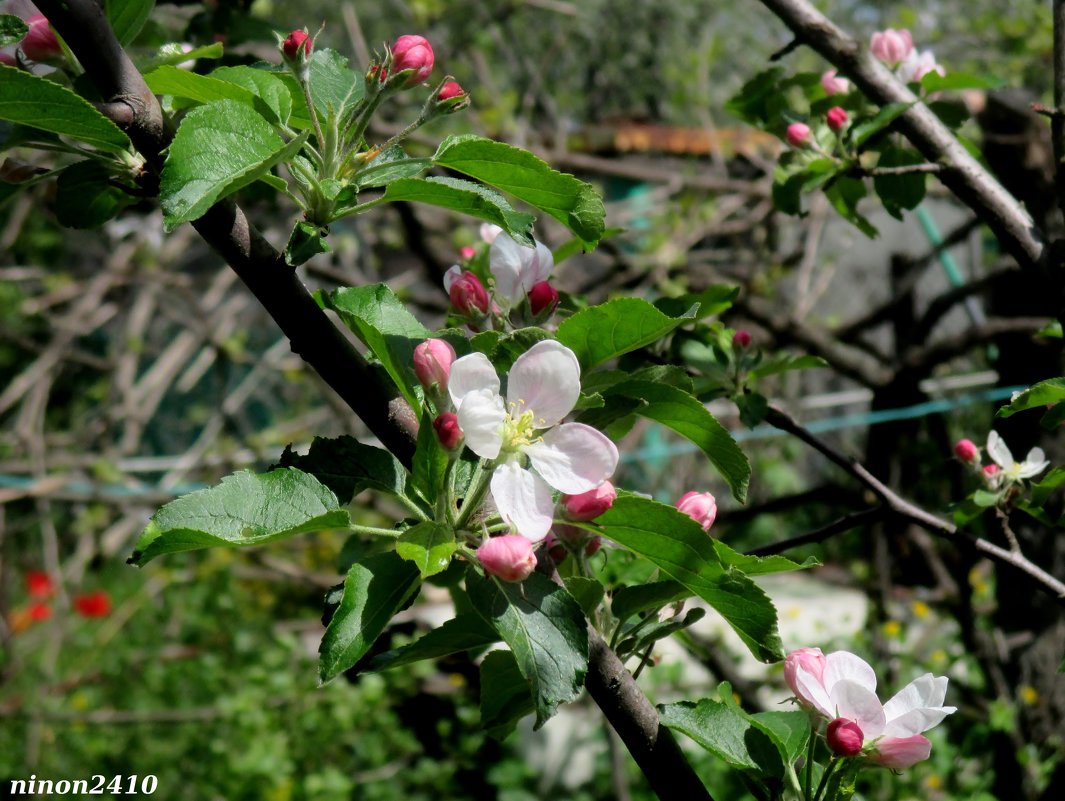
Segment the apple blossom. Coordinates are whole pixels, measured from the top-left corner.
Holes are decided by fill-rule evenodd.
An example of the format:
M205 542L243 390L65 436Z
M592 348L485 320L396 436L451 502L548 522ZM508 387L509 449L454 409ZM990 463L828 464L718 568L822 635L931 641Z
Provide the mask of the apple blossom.
M822 74L820 81L822 87L829 96L848 92L850 88L850 82L846 79L838 77L836 69L831 69Z
M860 729L866 744L862 752L875 762L893 767L907 767L928 756L930 745L920 734L934 726L957 709L943 705L949 679L927 673L911 682L885 704L881 704L876 694L876 676L872 668L858 656L843 650L825 655L821 677L815 674L820 661L808 652L805 656L794 660L793 680L789 682L800 701L831 721L841 717L851 721ZM812 661L813 673L802 665L802 661Z
M528 297L531 312L535 316L550 315L559 304L559 294L549 282L543 281L536 284L529 290Z
M46 17L40 14L35 14L25 20L29 28L27 35L21 40L20 47L26 57L35 62L44 62L62 57L62 49L57 38Z
M576 521L590 521L601 515L611 508L617 496L616 488L608 479L594 489L575 495L562 495L562 503L569 518Z
M612 475L618 463L618 449L604 434L586 424L561 422L573 409L580 395L580 366L574 353L557 341L544 339L516 359L508 375L506 402L500 393L500 379L485 354L473 353L459 359L452 366L448 387L468 447L478 456L496 462L489 486L500 517L532 542L542 540L551 528L554 512L552 489L568 494L580 494L596 488ZM526 456L532 469L524 467Z
M825 657L820 648L811 648L807 647L791 651L785 658L784 671L785 681L802 706L813 707L813 700L802 690L797 681L797 674L800 668L814 677L819 683L822 679L825 666Z
M499 234L502 232L502 228L497 225L489 223L482 223L479 228L479 235L484 242L491 245Z
M716 518L717 508L715 497L710 492L700 493L690 491L682 495L676 504L676 508L690 517L702 526L705 531L709 531Z
M532 543L528 538L517 535L508 534L491 538L482 544L475 553L487 573L509 582L520 582L527 578L534 570L537 562Z
M786 139L789 145L795 148L804 148L809 139L811 131L808 125L798 122L789 125L786 130Z
M979 448L970 440L966 438L958 441L954 447L954 452L958 459L967 463L979 463L980 459L979 454Z
M408 87L424 82L432 71L434 64L434 52L429 42L423 37L416 35L404 35L397 38L391 49L392 58L391 67L393 76L410 70L410 74L403 85Z
M1049 465L1043 450L1037 447L1030 450L1022 463L1015 462L1011 453L1005 442L998 433L992 430L989 434L986 448L989 456L1002 469L1002 477L998 480L1014 483L1033 477L1044 471ZM996 475L997 471L988 474Z
M912 50L898 68L897 73L899 78L907 83L920 80L928 74L934 72L940 75L945 75L946 71L941 65L937 64L934 54L931 50L918 51Z
M826 114L826 118L828 126L832 131L837 132L843 129L846 125L848 121L848 113L841 107L837 106L830 109Z
M444 275L444 286L449 295L452 306L461 314L468 316L473 316L487 314L489 307L489 297L486 289L477 276L472 272L464 271L457 265L453 265Z
M743 349L749 347L752 341L752 336L749 331L742 329L737 329L732 338L732 344L734 348Z
M457 415L453 412L443 412L434 419L432 424L438 440L446 450L455 450L461 442L463 436Z
M842 718L837 718L829 722L826 733L826 741L832 752L839 756L846 757L853 757L861 752L864 739L864 734L859 726L855 721Z
M457 357L454 348L446 340L432 338L426 340L414 348L413 357L414 369L419 381L426 390L432 389L435 384L441 392L446 391L451 366Z
M472 246L463 246L460 250L460 256L464 261L468 261L473 258L476 254L476 248Z
M908 30L886 29L888 30L873 33L870 42L870 49L874 56L887 64L894 66L898 64L908 57L913 50L912 36Z
M521 245L503 231L495 236L489 251L489 262L490 270L495 280L494 289L494 296L505 312L522 301L537 284L548 281L554 265L552 252L544 244L534 241L534 248Z
M311 54L313 46L313 40L305 30L294 30L281 42L281 48L283 53L286 58L293 61L308 58Z

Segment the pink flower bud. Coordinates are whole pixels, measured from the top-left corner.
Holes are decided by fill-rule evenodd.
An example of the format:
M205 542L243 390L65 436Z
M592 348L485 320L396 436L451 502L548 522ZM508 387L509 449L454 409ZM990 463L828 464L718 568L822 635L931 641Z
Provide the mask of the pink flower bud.
M40 14L35 14L25 20L30 29L20 44L22 51L28 59L37 62L44 62L62 57L62 49L54 32L45 16Z
M447 273L444 280L445 288L448 292L453 307L461 314L468 316L487 314L489 307L489 297L486 289L474 273L462 270L455 265Z
M847 123L849 118L846 110L841 107L837 106L830 109L826 115L828 127L833 131L838 133Z
M745 349L751 345L752 337L748 330L740 329L734 333L732 340L733 347L739 349Z
M542 281L534 285L528 292L528 298L531 310L534 316L539 316L542 314L550 314L557 306L559 302L559 293L546 281Z
M885 737L877 741L874 751L868 755L872 761L885 767L893 769L904 769L928 758L931 750L931 741L919 734L906 737Z
M837 718L828 723L826 735L826 740L829 747L836 755L844 757L852 757L860 753L864 740L864 735L861 729L855 721L842 718Z
M413 358L415 372L423 388L430 389L435 385L441 393L446 391L451 365L457 356L454 349L446 340L436 339L428 339L415 348Z
M786 139L789 145L795 148L804 148L810 136L811 131L808 125L797 122L789 125L786 130Z
M596 534L589 539L585 547L585 552L586 556L591 557L601 548L602 542L602 538Z
M617 496L616 489L610 481L605 481L594 489L577 495L562 495L562 502L567 514L570 519L578 521L590 521L607 511L612 505Z
M850 88L850 82L843 78L837 77L837 69L830 69L821 76L820 82L827 95L831 96L848 92Z
M388 68L377 64L372 64L367 72L367 80L370 81L376 80L380 83L384 83L388 75Z
M812 700L799 683L797 677L800 669L811 675L818 683L822 682L826 659L820 648L802 648L791 651L785 658L784 669L785 680L789 688L802 705L812 706Z
M873 33L870 42L870 49L873 55L887 64L893 66L903 61L913 49L912 36L908 30L888 29L884 31Z
M437 100L443 102L458 97L462 97L466 95L465 91L458 82L453 81L449 81L444 83L437 95Z
M544 539L544 546L547 550L549 555L556 564L561 564L568 556L568 552L565 546L550 532Z
M683 512L702 526L705 531L709 531L716 518L717 508L715 497L710 492L700 493L689 491L682 496L676 503L676 508Z
M403 35L398 38L391 48L392 58L391 66L393 75L407 71L411 71L404 84L408 88L425 81L432 71L434 64L434 52L429 42L423 37L416 35Z
M309 57L313 47L313 40L305 30L293 30L283 41L281 47L283 53L286 58L294 61Z
M445 449L450 450L456 449L463 439L463 433L459 425L457 414L450 412L444 412L436 417L432 424L437 436L438 440Z
M986 476L990 477L994 476L998 473L1000 469L997 464L992 463L984 466L983 468L983 472Z
M979 449L970 439L962 439L957 442L954 448L954 452L958 459L969 464L979 461ZM988 465L988 467L997 467L997 465Z
M479 547L476 552L478 558L487 573L509 582L520 582L527 578L536 567L536 558L531 541L519 535L510 534L491 538Z
M468 261L473 258L476 254L476 248L472 246L465 246L460 249L460 256L464 261Z
M16 67L18 64L17 59L13 56L7 53L0 52L0 64Z

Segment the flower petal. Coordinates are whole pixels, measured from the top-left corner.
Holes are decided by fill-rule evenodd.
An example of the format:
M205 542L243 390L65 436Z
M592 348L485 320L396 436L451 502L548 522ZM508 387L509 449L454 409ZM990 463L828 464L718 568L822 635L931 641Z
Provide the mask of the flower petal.
M491 480L491 492L497 508L503 520L515 528L519 534L535 542L543 539L549 533L553 521L554 503L550 487L541 479L515 462L508 462L496 468Z
M495 395L499 395L500 385L500 380L492 364L484 354L475 352L457 359L452 363L448 381L448 391L456 408L460 408L464 396L469 393L480 390L491 390Z
M446 292L450 293L452 284L462 275L462 268L458 265L452 265L446 272L443 279L443 284Z
M860 683L846 679L837 682L832 688L829 694L837 716L857 722L867 740L879 736L884 729L886 718L884 709L875 693Z
M1040 448L1036 447L1031 449L1028 453L1025 460L1020 466L1018 473L1018 478L1030 478L1036 476L1048 467L1050 463L1046 460L1044 451Z
M834 685L837 681L848 680L865 688L875 694L877 684L875 672L864 660L854 654L844 651L838 651L827 654L823 679L823 684L830 694Z
M811 705L827 718L831 719L836 717L832 701L821 682L816 676L800 666L795 675L795 692L800 701Z
M570 495L586 492L595 488L612 475L618 463L618 450L612 441L598 430L581 423L567 423L547 431L541 440L522 449L530 458L533 468L554 488Z
M988 436L986 448L992 459L1003 469L1011 468L1014 463L1013 457L1008 447L1002 438L996 431L992 430Z
M575 406L580 394L580 366L575 354L563 345L553 340L544 340L537 343L515 361L508 376L507 399L512 416L516 418L526 411L531 411L534 416L534 426L538 429L550 428L562 420Z
M537 240L535 251L535 258L523 278L523 286L526 293L536 284L548 280L552 272L554 264L552 251L545 245Z
M465 439L465 443L474 453L483 458L494 459L499 455L503 439L503 425L506 415L501 396L489 389L481 389L466 394L458 412L458 421Z
M942 706L945 697L948 681L947 677L934 677L930 672L916 679L901 690L884 705L887 721L884 732L887 736L906 737L919 734L938 724L949 714L955 712L955 708Z
M523 278L536 254L535 250L519 244L505 232L500 232L492 242L489 252L490 271L495 279L494 290L496 298L508 308L520 302L526 293Z
M869 755L871 760L883 766L894 769L904 769L928 758L931 750L931 742L925 737L918 735L910 737L886 737L876 744L875 750Z

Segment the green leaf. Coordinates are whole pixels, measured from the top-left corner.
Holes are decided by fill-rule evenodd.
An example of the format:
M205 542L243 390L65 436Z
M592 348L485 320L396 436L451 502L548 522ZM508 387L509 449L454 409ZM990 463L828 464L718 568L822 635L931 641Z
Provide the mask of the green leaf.
M670 317L646 301L636 298L619 298L578 312L561 323L557 332L557 339L576 354L583 370L588 370L608 360L656 342L679 326L697 319L694 307L678 317Z
M698 446L727 481L735 499L745 502L751 471L747 458L726 429L719 423L703 404L687 392L666 384L643 381L630 381L610 388L604 395L620 395L641 400L646 403L635 410L637 414L665 425Z
M0 119L71 137L108 152L127 151L132 145L125 133L84 99L70 90L42 77L0 63Z
M327 306L337 312L344 322L375 355L411 406L416 409L421 407L421 388L413 368L413 353L415 348L430 336L430 332L415 318L385 284L373 284L352 288L340 288L324 296Z
M718 557L724 565L737 568L749 576L765 575L804 569L818 565L818 560L812 557L808 558L801 564L782 556L776 555L761 557L739 553L726 544L718 540L713 540L713 546Z
M659 707L661 724L684 734L733 768L753 772L763 777L783 778L786 768L780 748L769 734L735 706L705 698L697 703L682 702Z
M1065 467L1055 467L1048 473L1039 482L1032 485L1031 502L1033 506L1040 507L1044 505L1052 493L1060 486L1065 483Z
M323 253L330 252L331 248L326 240L329 230L306 220L298 220L291 233L285 249L285 262L291 266L297 266L304 263L314 256Z
M528 682L523 675L513 653L501 650L489 652L482 662L480 672L480 699L481 725L492 738L503 739L513 731L517 721L534 711L535 706Z
M872 118L856 125L850 131L850 139L853 146L858 149L870 138L886 128L911 107L913 103L893 103L885 106Z
M154 0L105 0L105 7L108 20L121 45L126 46L133 42L149 18L155 4Z
M946 75L941 75L934 71L923 76L920 82L922 89L929 94L937 92L968 89L996 90L1002 86L1002 81L959 72L951 72Z
M464 613L431 630L411 644L374 656L368 666L369 670L378 671L402 666L429 659L433 659L464 651L486 647L499 641L499 637L493 628L489 625L478 614Z
M1051 407L1040 419L1040 426L1047 431L1053 431L1065 422L1065 403L1059 402Z
M768 410L768 399L762 394L748 390L733 399L738 409L741 422L749 428L754 428L763 422Z
M296 469L281 469L259 474L242 471L223 478L219 485L183 496L163 506L152 518L137 544L130 562L140 566L163 554L213 547L230 547L255 545L308 532L349 527L348 512L340 509L336 496L313 476Z
M705 617L706 611L703 607L693 607L684 612L682 617L679 613L672 617L646 625L641 621L636 634L623 638L615 649L620 657L624 659L631 655L646 649L658 641L693 625Z
M693 319L700 320L720 314L731 307L739 293L739 286L727 284L715 284L700 292L694 293L686 293L678 297L670 298L660 298L654 302L654 306L667 315L673 317L681 317L688 313L698 303L698 309Z
M215 102L193 109L183 120L170 147L161 177L160 194L166 230L172 230L181 223L199 218L217 201L255 181L278 163L288 160L298 152L306 140L306 133L286 144L268 121L248 105L230 99Z
M532 246L531 230L534 219L531 215L515 211L502 195L481 185L459 179L433 176L428 178L397 178L388 184L382 199L386 202L407 201L423 203L453 210L498 225L519 242Z
M791 765L804 754L811 735L810 718L806 712L797 711L770 711L751 714L749 718L776 742L784 759L785 765Z
M186 46L181 43L168 43L161 46L154 57L142 67L142 72L149 72L159 67L168 65L172 66L200 59L220 59L223 55L223 45L217 41L209 45L186 50Z
M739 93L725 104L725 109L741 119L758 127L764 127L780 118L782 110L788 108L780 84L786 70L779 66L775 66L754 76L742 87Z
M18 43L28 34L29 28L25 21L18 16L7 14L0 14L0 47L4 47Z
M197 74L174 66L161 66L145 75L145 80L152 92L158 95L169 95L190 100L200 104L223 100L233 100L250 107L255 105L256 95L251 91L236 83L209 76Z
M1051 404L1055 404L1065 401L1065 377L1057 377L1040 382L1019 393L1010 403L1003 406L997 412L998 417L1007 418L1018 412Z
M874 189L888 212L898 219L902 219L902 210L911 210L917 207L924 198L927 184L927 173L915 172L901 175L875 175L873 181ZM924 157L914 150L890 146L882 150L877 166L885 168L911 166L925 163Z
M391 619L412 597L420 586L418 571L414 565L391 552L371 557L351 567L345 579L342 598L329 623L319 649L319 683L324 684L351 667L366 653Z
M447 568L457 547L454 530L431 521L425 521L405 530L396 544L396 553L404 559L414 563L423 579L441 572Z
M427 412L423 412L419 428L415 453L413 459L411 485L431 506L435 506L437 499L444 490L443 483L450 459L448 454L440 444L432 424L432 418Z
M60 224L71 228L82 229L96 228L113 218L120 210L133 201L132 197L110 183L111 174L99 161L85 160L65 167L59 175L56 186L55 212Z
M605 594L605 588L597 579L583 576L571 576L563 579L566 590L578 604L586 617L591 618Z
M693 593L677 581L658 581L621 588L613 594L611 609L613 615L620 622L624 622L633 616L645 611L657 610L669 604L690 597Z
M361 443L353 437L345 435L337 438L315 438L312 442L308 454L304 456L295 454L290 446L285 449L279 461L280 467L294 467L311 474L335 494L340 504L349 504L355 495L365 489L372 489L398 496L406 494L406 469L389 451Z
M293 104L289 88L281 79L267 70L241 65L242 66L221 67L213 71L210 77L242 87L261 100L263 106L269 109L275 121L281 124L286 124L291 115ZM257 105L261 112L262 107Z
M379 154L354 176L353 181L358 191L372 187L384 187L396 180L403 178L413 178L425 171L430 165L429 159L408 158L402 148L397 145Z
M564 225L589 247L595 245L603 235L605 210L602 199L591 185L553 169L545 162L523 149L473 135L451 136L442 142L433 158L434 164L451 169L506 192L553 217Z
M857 227L863 234L870 238L875 238L878 234L878 230L861 214L857 210L858 202L866 196L867 192L864 181L845 176L838 179L824 191L826 197L840 215Z
M828 363L820 357L811 355L792 355L784 354L766 360L749 370L747 374L752 378L760 378L787 371L806 369L814 369L828 367Z
M777 628L776 610L764 592L737 568L723 564L714 541L695 521L673 507L647 499L625 495L617 497L611 509L596 519L596 529L605 536L656 565L663 572L716 609L733 628L757 658L770 663L784 657Z
M587 624L578 604L568 593L545 576L534 572L521 584L500 582L488 577L468 576L467 590L474 607L495 629L513 652L520 671L531 687L537 715L536 729L542 726L554 713L559 704L574 700L581 693L588 657Z
M333 49L321 49L314 52L309 61L311 94L323 126L328 118L331 110L338 119L343 117L344 113L362 100L365 90L363 75L348 68L348 59Z

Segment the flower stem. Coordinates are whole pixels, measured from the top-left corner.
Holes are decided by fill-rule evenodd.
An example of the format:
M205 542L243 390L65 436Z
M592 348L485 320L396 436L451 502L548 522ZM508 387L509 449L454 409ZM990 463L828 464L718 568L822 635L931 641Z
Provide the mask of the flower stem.
M470 483L470 488L463 500L463 502L458 519L455 524L456 530L465 528L482 503L489 489L492 471L485 468L486 461L482 459L478 463Z
M381 537L398 538L402 533L401 531L376 527L353 524L349 524L348 529L355 533Z
M806 763L804 767L804 774L803 797L808 801L813 801L810 794L813 774L813 766L816 752L817 734L814 723L811 717L811 728L806 759Z
M832 756L822 777L816 792L812 801L819 801L827 785L829 779L842 760Z

